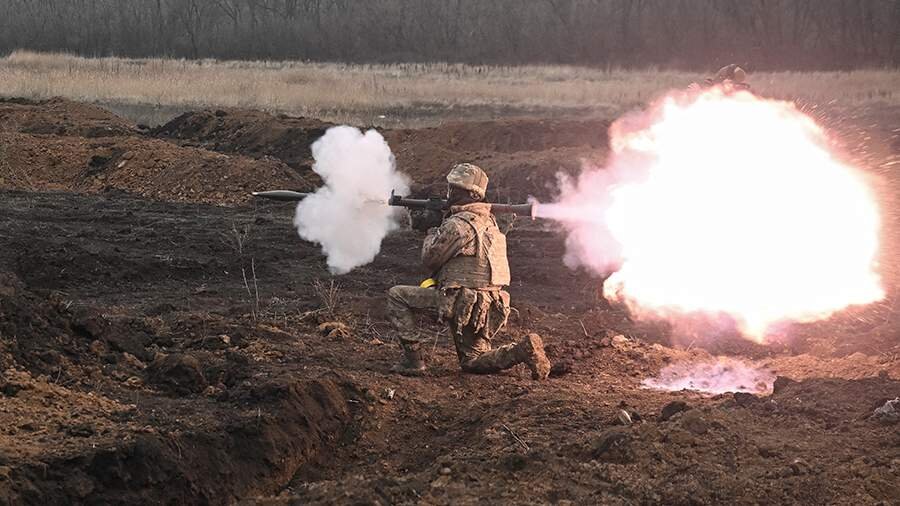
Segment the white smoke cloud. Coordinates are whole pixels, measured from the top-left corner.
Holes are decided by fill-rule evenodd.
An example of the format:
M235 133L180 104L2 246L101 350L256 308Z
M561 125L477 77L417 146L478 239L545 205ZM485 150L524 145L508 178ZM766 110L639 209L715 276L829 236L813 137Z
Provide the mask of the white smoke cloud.
M681 363L669 365L661 370L658 377L646 379L641 384L646 388L670 391L693 390L714 394L720 394L728 392L744 392L760 394L770 393L776 376L772 371L743 362L725 357L718 357L713 361L698 363Z
M324 135L311 146L314 160L313 170L323 178L324 185L297 205L294 223L301 238L321 245L330 271L334 274L344 274L357 267L371 262L379 251L382 240L389 232L398 228L398 220L402 213L401 209L387 206L387 200L392 190L403 195L409 194L408 177L396 171L394 157L385 139L375 129L364 132L349 125L329 128Z

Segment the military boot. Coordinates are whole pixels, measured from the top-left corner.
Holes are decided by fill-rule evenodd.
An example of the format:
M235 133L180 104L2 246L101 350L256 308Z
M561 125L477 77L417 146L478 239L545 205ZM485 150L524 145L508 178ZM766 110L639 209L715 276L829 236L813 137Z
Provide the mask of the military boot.
M538 380L546 379L549 375L551 365L545 353L541 337L536 333L529 334L515 345L515 351L519 359L528 366L531 371L533 379Z
M426 367L421 352L416 345L412 343L404 342L401 338L400 343L403 350L404 357L402 362L392 367L391 371L395 373L407 376L420 376L425 373Z

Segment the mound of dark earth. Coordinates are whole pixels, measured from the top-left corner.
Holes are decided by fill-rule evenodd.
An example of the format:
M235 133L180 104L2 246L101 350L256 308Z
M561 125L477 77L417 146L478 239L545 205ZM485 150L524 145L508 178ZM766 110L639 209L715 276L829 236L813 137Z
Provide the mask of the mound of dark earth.
M37 101L17 98L0 98L0 131L13 131L30 134L89 137L87 138L126 136L135 134L135 126L126 120L97 106L77 102L61 98Z
M296 169L310 169L312 161L311 144L325 133L326 129L334 125L313 119L280 115L276 116L258 111L231 109L219 109L184 113L152 131L155 136L174 140L183 144L225 153L236 153L255 158L270 157L276 158Z

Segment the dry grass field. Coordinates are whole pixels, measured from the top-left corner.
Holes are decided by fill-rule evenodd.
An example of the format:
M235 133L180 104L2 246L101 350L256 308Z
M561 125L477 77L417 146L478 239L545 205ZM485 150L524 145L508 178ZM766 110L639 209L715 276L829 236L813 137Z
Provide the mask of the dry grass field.
M700 74L665 70L594 69L570 66L528 66L512 67L433 64L350 65L325 63L99 58L17 51L0 60L0 96L40 99L59 96L81 101L109 105L155 124L174 112L202 107L238 107L316 117L328 121L401 126L425 126L446 119L479 119L499 115L572 115L613 114L640 104L669 89L682 87L704 76ZM858 105L900 102L900 70L863 70L851 72L787 72L750 74L754 89L769 96L804 99L808 103Z

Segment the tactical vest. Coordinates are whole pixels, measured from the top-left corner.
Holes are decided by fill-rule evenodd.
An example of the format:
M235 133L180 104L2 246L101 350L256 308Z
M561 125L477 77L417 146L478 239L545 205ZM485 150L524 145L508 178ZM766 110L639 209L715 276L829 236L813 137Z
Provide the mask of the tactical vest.
M510 282L510 272L507 257L506 237L500 232L493 215L480 215L475 213L463 211L453 215L452 219L459 219L468 224L474 232L475 242L475 256L458 255L446 262L439 272L438 279L441 287L446 288L460 287L469 288L480 288L508 286Z

